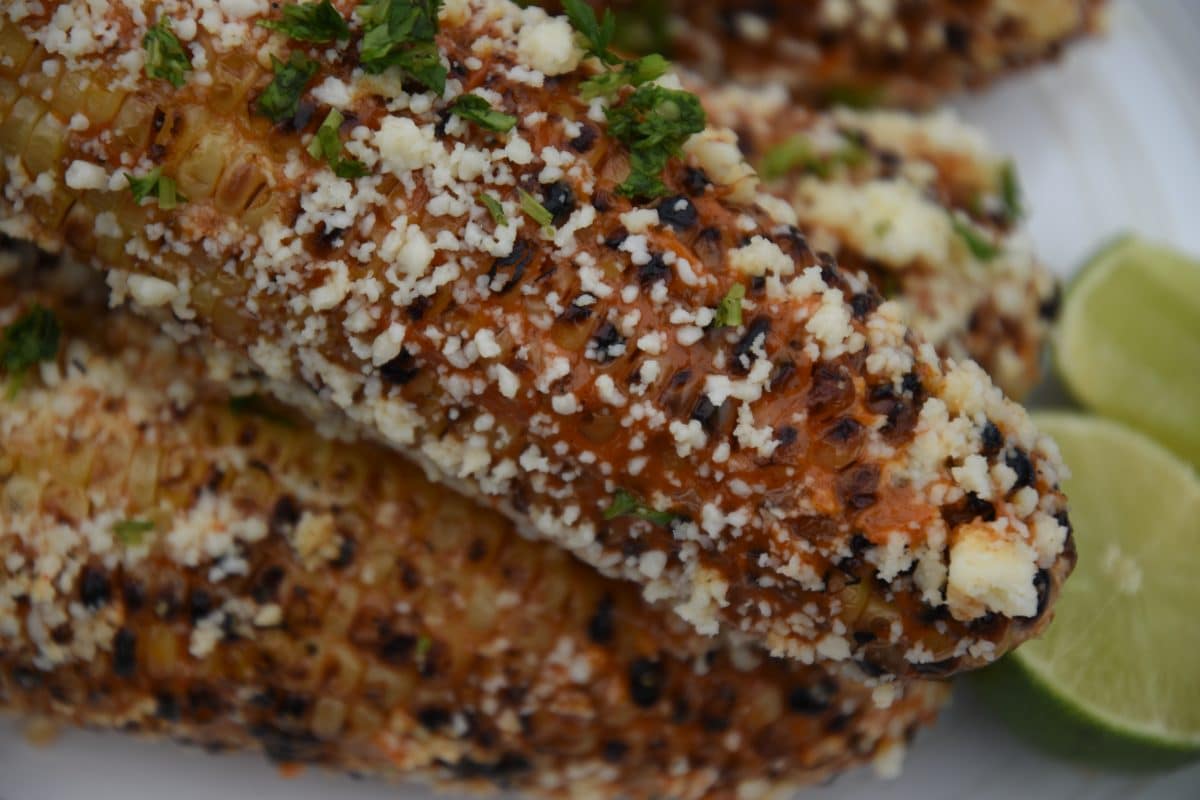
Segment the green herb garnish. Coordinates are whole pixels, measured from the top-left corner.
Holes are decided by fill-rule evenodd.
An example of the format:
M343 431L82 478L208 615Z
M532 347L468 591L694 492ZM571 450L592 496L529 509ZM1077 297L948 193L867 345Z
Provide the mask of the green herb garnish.
M458 97L451 105L450 110L457 115L486 129L502 133L510 131L517 124L517 117L512 115L495 110L487 100L477 94L465 94Z
M623 60L609 49L616 32L616 19L611 9L606 9L602 19L598 19L592 7L583 0L564 0L563 5L565 13L576 30L583 38L586 52L608 65L620 64Z
M717 328L738 326L742 324L742 302L746 293L745 285L739 283L731 287L718 305L713 321L712 326Z
M877 87L862 87L847 85L831 87L825 91L825 105L840 106L856 109L868 109L880 105L884 98L884 91Z
M488 211L496 225L505 225L508 221L500 201L486 192L479 193L478 198Z
M178 193L176 184L173 179L162 174L162 167L156 167L140 178L130 173L125 173L131 192L135 200L139 204L148 197L152 197L156 199L160 209L171 210L187 199Z
M523 189L519 189L518 194L521 209L542 227L543 231L548 234L553 234L553 215L544 205L528 192Z
M348 39L351 32L346 21L329 0L321 0L321 2L296 4L292 3L285 4L282 8L282 18L277 20L263 20L258 23L261 27L280 31L295 40L323 43Z
M369 73L380 73L391 67L398 67L407 75L438 95L444 91L447 72L434 38L438 30L438 13L443 0L365 0L354 11L363 24L364 35L360 44L360 61L363 68Z
M642 0L636 4L636 8L617 12L617 23L614 41L622 51L633 53L660 53L669 55L671 47L670 30L671 13L666 0Z
M255 394L232 396L229 400L229 408L234 414L256 416L286 428L295 428L295 422L272 406L264 397Z
M626 196L646 198L660 196L667 190L660 176L670 158L678 155L684 142L692 135L703 130L706 124L706 116L697 96L684 91L670 89L654 84L644 84L617 106L606 110L610 133L631 149L631 173L617 190Z
M598 74L580 83L580 92L583 99L589 100L602 96L608 97L613 95L626 85L637 87L657 79L667 72L670 66L669 62L660 55L652 54L636 60L626 62L619 68Z
M1018 221L1024 214L1022 199L1022 193L1014 163L1007 160L1002 166L1000 174L1001 188L1001 198L1006 219L1011 223Z
M336 109L331 109L325 120L321 124L308 148L308 152L315 158L323 160L329 163L335 174L346 179L361 177L367 174L367 167L355 159L342 157L342 144L339 134L340 127L344 121L344 116Z
M987 239L972 225L957 218L952 218L952 223L955 233L963 240L971 254L980 261L990 261L1001 255L1001 249Z
M143 38L142 45L146 52L144 70L147 76L168 81L176 88L182 88L186 81L185 73L193 68L188 53L172 30L169 18L163 17L159 22L149 28Z
M432 648L433 642L430 636L422 635L418 637L415 649L415 661L419 667L424 667L425 662Z
M8 396L11 400L20 389L26 374L37 363L53 359L57 355L60 336L60 327L53 312L39 305L33 305L28 311L4 329L3 337L0 341L0 365L9 375Z
M124 545L132 547L138 546L143 543L144 535L155 529L155 524L152 520L127 519L118 522L112 527L112 532Z
M670 512L659 511L642 503L631 493L623 489L618 489L611 504L603 513L605 520L611 520L623 516L633 516L658 525L668 526L679 516Z
M784 176L799 168L822 178L827 178L835 166L843 165L852 167L862 163L868 155L858 143L849 142L840 149L832 153L822 155L815 152L808 137L803 134L796 134L767 151L760 162L759 171L764 179L771 180Z
M318 63L298 51L292 51L287 62L280 61L276 56L271 56L275 77L259 97L258 108L262 114L277 123L293 118L298 110L300 98L305 88L318 70Z

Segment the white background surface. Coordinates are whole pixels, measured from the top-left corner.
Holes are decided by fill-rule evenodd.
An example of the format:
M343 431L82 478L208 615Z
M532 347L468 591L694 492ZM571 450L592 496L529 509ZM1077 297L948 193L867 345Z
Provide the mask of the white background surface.
M1016 155L1031 214L1030 229L1045 259L1057 273L1066 276L1104 239L1129 229L1200 254L1200 0L1129 0L1116 3L1109 40L1074 49L1061 66L1024 76L986 95L960 103L964 115L986 129L1000 148ZM281 781L273 767L253 756L212 756L174 746L131 741L118 735L70 733L48 750L28 746L11 720L0 720L0 800L331 800L419 800L427 793L312 772L296 780ZM868 771L852 774L806 795L817 800L988 800L1013 797L1061 800L1200 800L1200 766L1168 775L1132 777L1085 770L1052 761L1022 746L976 705L967 688L962 686L937 727L918 737L902 779L880 784Z

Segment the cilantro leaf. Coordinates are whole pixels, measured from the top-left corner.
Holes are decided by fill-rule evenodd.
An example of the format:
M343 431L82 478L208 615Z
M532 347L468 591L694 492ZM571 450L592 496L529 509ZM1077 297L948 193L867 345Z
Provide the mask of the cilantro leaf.
M803 134L796 134L765 152L759 166L759 171L764 180L772 180L788 174L798 168L822 178L828 177L834 167L839 165L854 166L862 163L868 155L862 146L850 140L839 150L826 154L816 153L809 138Z
M604 510L603 515L606 520L610 520L625 516L633 516L658 525L668 526L679 516L673 513L657 510L640 502L631 492L623 489L618 489L611 504Z
M670 158L678 155L684 142L692 135L703 130L706 124L706 115L697 97L685 91L669 89L655 84L643 84L619 105L606 110L610 133L631 149L631 174L617 190L630 197L654 197L665 193L666 189L660 176Z
M329 0L322 0L318 2L296 4L292 3L285 4L282 9L282 18L277 20L263 20L258 23L261 27L282 32L294 40L322 43L348 39L350 35L349 25Z
M309 82L318 70L317 62L309 58L299 51L293 51L286 63L273 56L271 58L275 75L272 81L264 90L258 100L258 108L261 113L276 123L295 117L298 110L300 98Z
M498 132L508 132L516 125L518 117L495 110L487 100L477 94L464 94L455 99L450 109L453 113L486 129Z
M496 225L505 225L508 221L500 201L491 195L485 192L481 192L478 198L488 211Z
M176 88L182 88L186 82L185 72L192 70L190 57L173 31L168 16L148 28L141 43L146 52L144 70L148 77L166 80Z
M583 99L590 100L601 96L608 97L614 95L622 86L629 85L637 87L654 80L666 73L670 65L666 59L654 53L636 60L625 62L620 68L598 74L580 83L580 92Z
M990 241L974 226L955 217L952 221L952 225L955 232L965 243L972 256L981 261L991 261L1000 255L1002 250Z
M519 188L518 193L521 209L543 228L544 232L551 233L553 229L553 215L544 205L528 192Z
M1002 165L1000 174L1001 186L1001 197L1006 219L1011 223L1018 221L1024 216L1022 197L1022 190L1018 178L1015 166L1012 161L1007 161Z
M152 520L136 519L126 519L113 524L112 532L122 544L132 547L138 546L142 543L144 535L155 529L155 524Z
M435 36L438 31L438 13L443 0L366 0L354 10L363 25L364 35L360 43L360 63L367 72L378 74L393 66L439 95L444 91L447 71L441 60L441 54L435 42Z
M747 293L744 284L733 284L719 304L711 325L716 328L727 327L735 327L742 324L742 301Z
M60 328L54 313L39 305L33 305L28 311L4 329L0 347L0 364L10 377L8 395L10 399L17 393L27 371L39 362L51 360L57 355L60 337Z
M611 9L606 9L602 19L597 19L594 9L583 0L564 0L563 7L570 22L584 40L587 52L599 59L602 63L610 65L620 63L621 59L609 49L616 32L616 19Z
M157 200L159 208L163 210L171 210L187 199L178 193L176 184L173 179L162 174L162 167L156 167L140 178L130 173L125 173L131 192L136 202L140 204L148 197L153 197Z
M308 152L315 158L327 161L337 176L347 179L361 177L367 173L367 167L357 160L343 157L341 140L339 134L340 127L344 121L344 116L336 109L331 109L325 120L321 124L308 148Z

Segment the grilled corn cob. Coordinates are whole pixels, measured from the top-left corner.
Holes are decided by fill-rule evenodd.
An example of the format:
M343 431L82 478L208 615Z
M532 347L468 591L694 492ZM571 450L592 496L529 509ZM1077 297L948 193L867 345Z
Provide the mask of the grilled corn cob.
M300 395L309 392L422 464L432 475L508 513L526 534L554 541L607 574L637 582L705 634L738 633L789 659L856 661L883 675L945 673L988 662L1047 624L1049 606L1073 561L1056 449L974 364L942 362L863 279L808 248L788 204L760 192L729 131L709 128L688 136L704 115L672 74L630 90L643 64L605 68L586 54L566 20L499 0L461 0L444 7L438 35L425 43L450 65L443 92L423 91L408 39L398 44L409 71L368 72L386 24L361 37L360 12L346 42L317 49L254 25L270 13L266 6L241 18L200 12L201 0L152 6L143 21L74 0L9 14L0 145L6 160L6 229L52 248L66 246L108 270L117 297L170 312L190 329L223 341ZM144 30L161 12L190 44L191 67L176 85L142 73ZM322 157L330 134L367 175L341 179ZM284 103L297 68L320 64L308 90ZM499 117L464 111L463 91ZM291 115L274 124L258 112L283 104ZM325 130L329 104L351 123ZM606 55L603 33L590 30L588 49Z
M818 779L872 757L891 759L917 726L931 719L946 690L933 682L888 686L881 695L831 669L760 658L748 650L717 649L668 612L651 608L629 584L606 580L552 546L520 540L509 523L430 483L411 465L373 445L329 443L277 416L247 415L207 373L206 362L127 314L103 314L103 297L43 273L10 275L0 290L0 324L9 325L37 302L56 310L64 330L59 357L40 366L41 381L28 380L5 408L0 440L0 706L88 725L182 738L202 745L262 749L273 759L390 776L422 775L441 781L489 781L548 794L635 797L748 797Z
M992 153L981 133L961 123L951 111L922 115L888 111L863 112L845 109L819 114L795 106L781 89L751 91L743 88L704 89L705 105L714 121L734 129L748 158L756 163L768 189L791 202L800 226L814 247L834 253L843 269L866 271L880 288L904 308L906 321L948 358L976 360L1011 397L1025 396L1040 377L1041 355L1057 305L1059 286L1038 261L1018 224L1023 213L1014 165Z
M635 49L669 52L713 80L736 79L754 87L773 82L786 87L803 103L821 105L883 105L926 108L952 92L981 87L1012 71L1058 57L1066 45L1102 29L1106 0L887 0L662 0L652 3L596 0L592 5L618 8L624 43Z

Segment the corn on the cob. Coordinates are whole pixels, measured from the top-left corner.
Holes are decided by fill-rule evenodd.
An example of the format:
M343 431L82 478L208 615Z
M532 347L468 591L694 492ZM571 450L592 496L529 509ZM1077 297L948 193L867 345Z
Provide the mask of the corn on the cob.
M753 91L741 88L702 91L706 107L715 122L734 129L748 158L757 165L768 189L792 203L800 226L815 247L834 253L843 269L863 270L905 309L907 322L948 358L976 360L1009 396L1024 397L1038 380L1043 349L1057 305L1058 285L1036 258L1019 222L1022 215L1020 190L1013 164L992 152L982 134L959 121L950 110L926 115L886 111L863 112L846 109L818 114L793 105L783 90Z
M276 418L235 413L222 385L207 378L205 361L126 314L103 315L104 293L46 285L44 273L8 276L0 293L0 324L8 325L36 302L57 310L65 335L60 352L5 405L0 440L0 706L84 724L182 738L204 745L262 748L273 759L376 774L466 781L486 779L539 792L580 796L712 798L755 796L820 778L873 757L890 758L936 711L945 687L921 681L885 687L883 696L831 669L759 658L752 651L715 648L668 613L645 604L631 585L604 579L557 548L520 539L509 523L428 482L414 467L373 445L333 444Z
M627 47L669 53L713 80L737 80L756 87L770 82L789 88L796 99L814 105L882 105L927 108L950 93L984 86L1013 71L1058 57L1066 45L1102 29L1107 0L896 0L882 3L865 0L665 0L651 3L597 0L592 5L616 7Z
M137 18L78 1L51 3L7 26L0 150L6 157L8 230L51 247L67 246L107 269L119 296L159 308L248 355L271 377L312 393L421 463L432 474L509 513L525 533L558 543L605 573L640 583L704 633L741 632L787 658L857 661L885 674L947 673L989 661L1038 630L1073 558L1055 448L974 364L942 362L862 278L809 249L786 202L761 194L729 131L709 128L687 139L684 159L665 143L700 117L691 96L654 83L585 101L580 93L631 72L587 60L567 21L500 0L460 0L445 7L434 47L451 74L440 96L397 72L365 73L357 21L349 42L320 48L321 72L287 118L275 126L255 112L281 93L260 60L312 48L255 26L267 7L238 19L197 11L208 3L171 0ZM143 33L161 11L190 40L193 67L181 88L140 73ZM305 152L327 103L352 122L344 148L369 174L345 180ZM513 127L493 132L453 111L466 90ZM126 187L128 171L142 192L161 175L178 183L159 184L158 204L136 202ZM666 198L635 203L621 192L653 196L661 179Z

